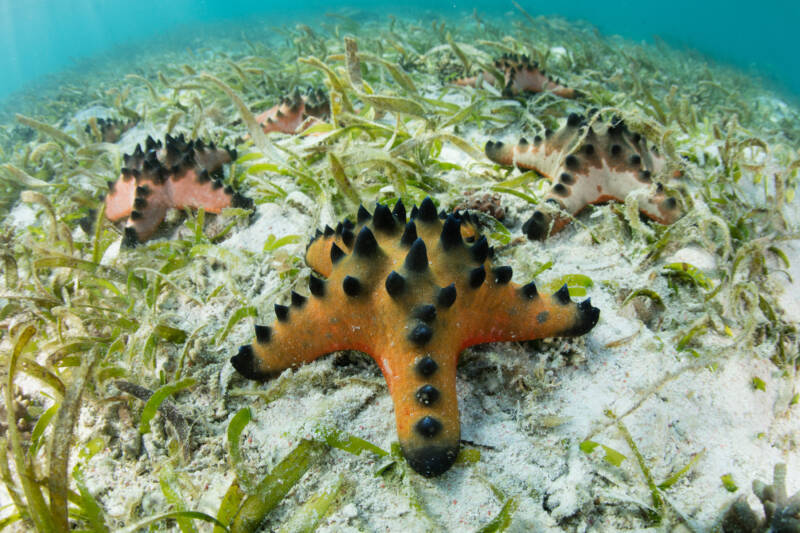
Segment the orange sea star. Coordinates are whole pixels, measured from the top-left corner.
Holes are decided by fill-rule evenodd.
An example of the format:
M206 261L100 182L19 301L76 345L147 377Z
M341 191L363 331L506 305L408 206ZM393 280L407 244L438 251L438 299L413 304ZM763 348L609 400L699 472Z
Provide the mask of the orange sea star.
M578 114L571 114L563 127L554 132L548 130L544 138L537 136L530 142L523 138L515 145L492 141L487 142L484 150L490 159L503 165L533 170L549 179L553 184L543 199L557 205L571 215L575 215L588 205L606 202L612 200L622 202L632 190L654 187L653 194L639 201L639 208L642 214L662 224L671 224L681 215L677 199L667 196L660 183L653 184L653 179L665 168L665 160L654 147L648 148L645 139L639 134L631 132L621 119L599 132ZM546 238L549 233L558 231L568 223L568 217L553 217L538 209L523 225L523 231L531 240Z
M452 214L442 219L429 197L406 218L405 207L399 200L393 210L379 203L371 215L361 206L356 224L346 219L334 229L328 227L313 240L306 253L306 263L327 280L312 276L309 281L310 298L292 291L291 306L275 305L277 323L271 327L256 325L256 342L242 347L231 361L236 370L249 379L264 379L290 367L295 367L335 351L350 349L366 352L379 364L393 398L398 435L405 457L415 470L425 476L438 476L455 462L460 443L460 428L456 390L456 366L460 353L469 346L496 341L520 341L550 337L583 335L596 325L600 312L587 300L578 304L571 301L566 285L552 295L539 293L532 282L522 286L511 282L512 270L510 266L492 266L490 246L463 214Z
M290 134L300 133L315 123L326 120L330 115L330 104L328 98L322 90L309 89L306 94L301 94L300 90L296 88L289 96L282 99L281 102L256 117L257 122L261 125L265 133L274 132L280 132Z
M166 135L164 149L160 140L156 142L151 137L147 138L144 152L139 144L132 155L125 154L120 178L115 182L109 182L109 192L105 198L105 213L108 219L114 222L126 219L123 244L131 246L150 238L163 220L168 209L203 208L208 212L218 214L226 207L252 207L252 201L236 192L229 186L223 186L222 166L236 157L236 152L217 148L212 143L207 146L200 140L186 142L182 134L176 138Z

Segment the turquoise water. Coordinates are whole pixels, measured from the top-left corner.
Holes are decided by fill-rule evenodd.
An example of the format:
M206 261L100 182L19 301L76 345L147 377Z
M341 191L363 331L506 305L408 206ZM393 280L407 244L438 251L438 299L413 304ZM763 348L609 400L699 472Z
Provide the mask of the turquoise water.
M307 20L329 11L345 9L362 9L381 14L390 13L401 14L434 10L441 14L470 12L475 8L487 15L521 16L510 1L448 2L435 1L398 3L357 1L336 3L318 1L270 2L245 0L207 1L174 0L169 2L108 0L27 0L23 2L0 0L0 98L16 91L25 90L26 84L123 45L137 44L147 47L147 39L165 34L195 38L217 23L228 21L246 26L253 16L266 17L272 25ZM648 2L626 0L611 2L591 2L580 0L553 2L521 0L521 5L532 15L558 15L571 19L583 19L595 25L605 34L616 34L639 41L659 36L672 45L696 50L718 61L732 64L760 76L793 99L800 100L800 62L792 36L800 25L800 2L772 0L755 3L739 1L698 1Z

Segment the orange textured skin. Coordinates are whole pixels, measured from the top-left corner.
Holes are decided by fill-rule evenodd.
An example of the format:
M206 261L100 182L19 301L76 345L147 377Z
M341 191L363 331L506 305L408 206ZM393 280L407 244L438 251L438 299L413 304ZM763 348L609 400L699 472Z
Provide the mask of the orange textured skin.
M661 224L671 224L680 217L681 211L676 199L667 196L661 184L652 180L663 173L667 162L654 147L649 149L643 136L631 132L621 120L598 131L579 115L571 114L563 127L554 132L549 132L544 139L538 136L531 143L524 139L515 145L489 141L484 150L490 159L502 165L534 170L551 181L551 187L545 195L544 200L555 204L571 215L576 215L587 206L611 201L624 202L630 192L641 189L654 188L649 195L640 199L639 208L642 214ZM570 218L555 216L537 210L522 228L530 239L541 239L562 229Z
M484 81L492 85L497 85L497 81L494 75L487 71L482 71L479 75L468 77L456 79L453 83L460 86L471 87L475 88L479 86L479 81Z
M461 441L456 390L456 367L460 353L467 347L488 342L515 341L584 334L596 324L600 312L587 301L577 304L570 301L566 286L555 295L538 294L532 282L523 288L511 282L511 267L493 268L487 241L478 235L467 214L453 214L442 221L429 198L411 212L411 222L406 223L405 210L399 201L393 212L379 204L371 217L362 207L357 225L347 221L317 237L308 248L306 260L327 281L312 280L308 300L293 294L291 308L276 306L277 323L270 328L257 327L257 342L243 347L231 361L237 370L250 379L263 379L285 369L307 363L333 351L351 349L365 352L377 362L386 380L394 404L398 436L405 455L412 467L425 476L439 475L453 464ZM348 282L356 278L359 290L354 292ZM402 277L402 287L389 283Z
M201 142L186 142L182 135L176 138L166 135L166 147L148 136L144 152L139 144L133 154L124 156L125 165L117 182L109 184L110 189L105 198L106 217L114 223L125 219L125 245L131 245L145 241L153 235L163 220L168 209L203 208L208 212L218 214L227 206L252 207L252 201L224 186L221 180L223 165L231 161L236 153L205 145Z
M300 133L318 122L326 120L330 115L330 106L326 95L321 91L309 90L308 94L302 95L296 88L289 96L282 99L280 103L256 116L256 121L261 125L264 133L279 132L289 134Z

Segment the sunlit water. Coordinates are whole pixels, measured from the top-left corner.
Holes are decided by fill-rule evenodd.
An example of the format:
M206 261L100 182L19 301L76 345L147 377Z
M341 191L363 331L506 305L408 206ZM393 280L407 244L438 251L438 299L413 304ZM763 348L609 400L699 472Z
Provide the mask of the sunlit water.
M270 2L250 0L211 1L175 0L168 2L148 0L0 0L0 97L29 88L31 82L81 62L90 65L92 57L109 51L120 45L137 44L148 47L147 39L166 34L176 37L196 38L198 33L213 31L215 25L224 21L245 26L255 17L264 18L274 25L307 20L326 12L347 9L363 9L382 14L407 14L435 10L441 15L469 12L476 8L485 15L521 16L510 1L449 2L435 1L396 2L354 1L343 3L324 2L319 0ZM675 0L671 2L649 2L622 0L612 2L520 0L523 7L532 15L558 15L570 19L584 19L595 25L605 34L617 34L640 42L658 36L675 46L696 50L718 61L728 63L760 76L790 98L800 101L800 63L795 35L800 25L800 2L785 0L763 0L759 2Z

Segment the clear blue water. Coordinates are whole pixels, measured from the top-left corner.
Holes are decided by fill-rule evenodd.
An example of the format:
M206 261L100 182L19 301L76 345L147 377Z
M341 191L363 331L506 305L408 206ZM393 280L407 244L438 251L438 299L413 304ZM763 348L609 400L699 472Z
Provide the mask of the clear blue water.
M444 14L469 12L476 7L483 14L519 16L510 1L447 2L430 0L400 3L387 1L335 3L319 1L265 1L243 0L213 1L172 0L168 2L148 0L0 0L0 98L16 91L24 91L28 83L124 44L143 43L149 38L166 33L196 36L198 31L207 31L208 25L226 21L246 23L253 15L266 16L274 24L305 20L328 11L351 7L375 12L400 14L432 9ZM720 62L728 63L757 74L795 101L800 100L800 62L795 34L800 26L800 2L787 0L763 0L756 3L737 0L674 0L670 2L650 2L623 0L612 2L519 0L524 8L533 15L558 15L571 19L585 19L607 34L616 34L638 41L651 40L655 34L674 46L697 50Z

